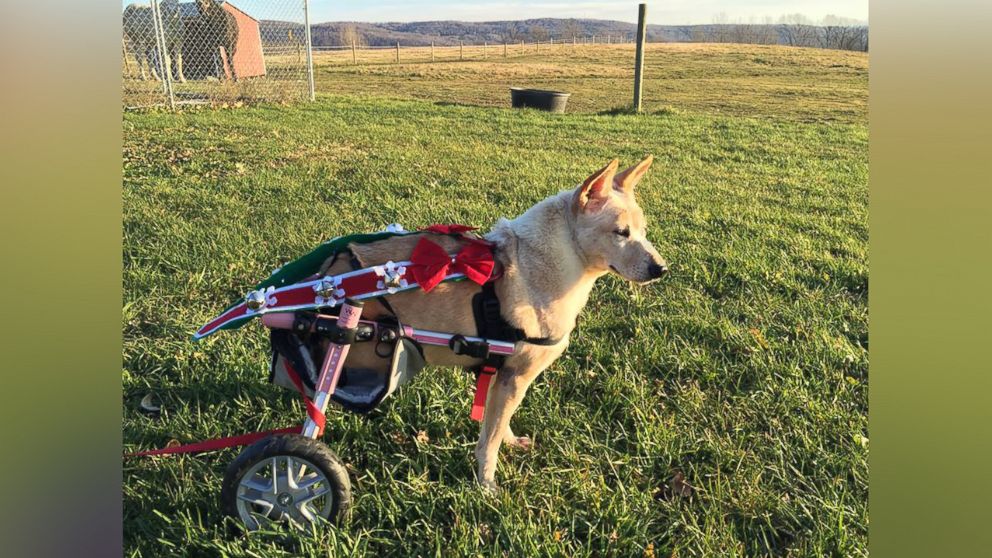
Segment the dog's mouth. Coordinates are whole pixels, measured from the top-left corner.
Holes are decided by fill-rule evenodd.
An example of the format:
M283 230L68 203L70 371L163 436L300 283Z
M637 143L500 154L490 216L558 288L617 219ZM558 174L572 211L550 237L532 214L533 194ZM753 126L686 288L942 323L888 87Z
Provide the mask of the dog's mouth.
M633 279L630 278L621 273L618 269L611 264L608 264L609 269L614 273L620 277L628 281L637 285L646 285L653 282L657 281L658 278L649 278L641 280Z
M615 267L611 264L607 265L611 271L615 274L623 279L636 284L640 284L640 281L635 280L628 277L622 273Z

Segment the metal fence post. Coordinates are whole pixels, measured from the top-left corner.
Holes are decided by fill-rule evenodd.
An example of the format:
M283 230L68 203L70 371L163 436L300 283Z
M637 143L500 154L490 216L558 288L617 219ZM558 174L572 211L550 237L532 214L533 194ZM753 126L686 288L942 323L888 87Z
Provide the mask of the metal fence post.
M639 8L635 62L634 100L633 105L634 112L640 112L642 107L643 64L644 60L644 47L646 31L646 3L640 3Z
M130 77L131 73L130 65L128 59L127 49L126 42L126 38L122 38L122 51L125 74L125 77Z
M156 49L158 52L158 61L162 79L164 91L169 103L170 109L175 109L175 103L171 77L171 63L166 47L167 43L165 37L164 29L159 8L158 0L151 0L152 16L156 42Z
M400 58L400 45L398 41L396 44L395 58L395 62L399 64Z
M307 66L309 93L309 97L311 101L315 101L315 92L312 53L312 46L309 11L309 0L304 0L305 35L307 55Z

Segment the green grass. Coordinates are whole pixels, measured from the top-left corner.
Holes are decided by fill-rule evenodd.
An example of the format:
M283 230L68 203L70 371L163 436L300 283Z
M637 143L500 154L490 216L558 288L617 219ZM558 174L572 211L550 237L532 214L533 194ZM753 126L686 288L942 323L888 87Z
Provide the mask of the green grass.
M315 60L315 75L318 91L360 95L379 95L488 106L507 106L510 86L556 89L570 92L569 112L600 113L630 105L633 88L634 45L598 45L573 47L568 44L534 50L533 44L522 50L518 45L509 45L507 58L502 58L502 46L490 46L484 60L481 47L465 47L465 61L459 61L457 47L436 49L436 63L430 63L430 48L403 48L399 65L394 62L395 52L388 49L358 52L359 65L353 65L350 51L317 53ZM864 122L867 117L868 57L867 53L772 46L711 45L679 43L662 43L646 45L643 108L651 114L675 108L697 112L808 121Z
M304 414L296 395L266 383L267 341L258 324L195 344L190 333L277 265L329 237L400 222L410 228L436 222L465 222L485 227L577 182L616 155L627 164L650 152L657 158L638 193L652 227L649 235L674 270L665 282L638 289L610 276L598 282L567 353L537 380L513 422L516 432L537 438L534 452L504 451L497 476L504 493L489 497L473 485L477 425L469 420L471 377L454 369L429 368L368 418L329 411L327 443L349 464L355 494L353 519L339 529L323 529L316 538L259 534L243 540L225 537L218 505L220 482L234 450L204 456L127 460L124 465L124 535L128 555L358 556L453 555L857 556L867 554L867 124L861 112L840 120L832 107L801 103L778 117L757 118L680 105L649 115L551 114L368 96L322 94L316 104L165 113L126 113L124 120L124 438L127 451L298 423ZM163 415L156 420L138 413L138 401L151 390L163 398ZM677 472L693 487L689 495L667 488ZM814 96L831 96L827 81Z

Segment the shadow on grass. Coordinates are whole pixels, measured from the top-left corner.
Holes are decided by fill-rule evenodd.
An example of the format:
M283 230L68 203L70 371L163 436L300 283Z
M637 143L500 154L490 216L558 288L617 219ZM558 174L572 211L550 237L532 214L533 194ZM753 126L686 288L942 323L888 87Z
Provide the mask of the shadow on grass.
M458 107L465 108L463 107L478 108L488 109L497 108L510 108L508 107L494 107L490 105L476 104L462 102L452 101L434 101L433 104L440 107Z
M678 112L671 107L666 106L652 111L642 111L639 113L635 111L632 106L620 106L597 112L594 114L601 116L641 115L660 116L674 115Z

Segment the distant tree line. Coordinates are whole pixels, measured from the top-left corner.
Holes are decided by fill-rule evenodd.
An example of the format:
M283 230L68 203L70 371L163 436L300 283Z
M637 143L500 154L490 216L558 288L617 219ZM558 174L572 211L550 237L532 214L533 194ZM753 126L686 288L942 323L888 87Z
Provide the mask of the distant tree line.
M712 25L693 26L689 41L700 42L761 44L781 44L791 46L862 51L869 51L869 27L850 19L827 15L819 24L801 14L791 14L782 17L776 22L768 18L759 23L728 22L724 16L716 16Z
M392 46L398 43L404 46L449 45L464 44L538 42L571 42L574 38L584 43L595 37L597 43L620 39L633 40L637 26L627 22L599 20L543 18L528 20L481 22L441 21L390 23L330 22L313 25L311 33L314 46ZM868 26L858 21L830 15L816 23L802 14L790 14L777 19L767 18L760 21L733 22L723 15L716 16L713 23L698 25L647 25L647 42L703 42L769 44L864 51L868 51ZM299 28L297 34L302 37L302 25L262 20L262 36L268 38L267 28L278 29L285 36L285 27Z

